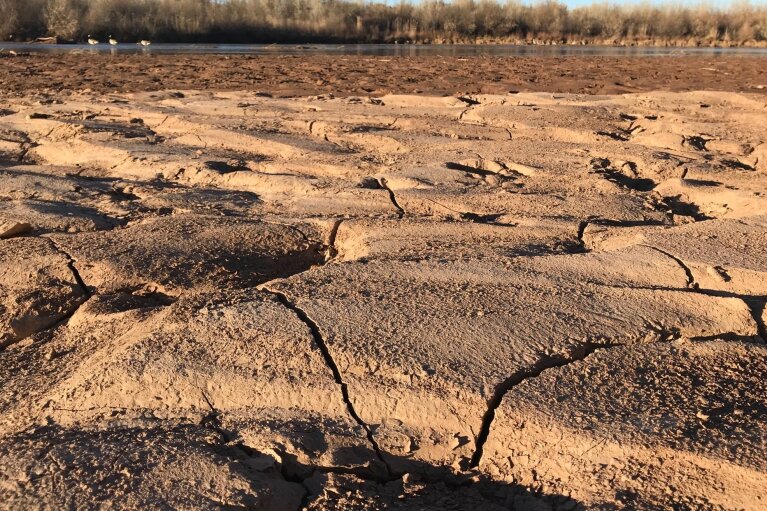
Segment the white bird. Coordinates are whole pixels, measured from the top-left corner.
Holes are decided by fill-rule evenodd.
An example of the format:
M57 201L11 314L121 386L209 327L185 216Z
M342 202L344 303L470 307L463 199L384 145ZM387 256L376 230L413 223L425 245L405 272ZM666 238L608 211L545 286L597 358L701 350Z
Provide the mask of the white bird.
M118 41L115 39L110 35L109 38L109 44L113 46L114 46L118 44Z
M92 45L96 45L99 44L99 41L93 38L89 35L87 40L88 44Z
M151 45L151 41L147 40L142 40L137 43L138 44L143 46L147 46Z

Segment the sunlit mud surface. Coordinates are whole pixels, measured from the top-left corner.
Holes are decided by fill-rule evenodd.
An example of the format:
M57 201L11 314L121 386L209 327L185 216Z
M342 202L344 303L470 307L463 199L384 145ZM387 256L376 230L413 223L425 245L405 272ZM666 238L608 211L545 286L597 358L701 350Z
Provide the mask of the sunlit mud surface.
M344 509L763 509L767 502L767 329L767 105L763 95L704 92L591 96L541 93L495 95L272 98L258 93L174 91L124 94L27 95L0 101L0 508Z

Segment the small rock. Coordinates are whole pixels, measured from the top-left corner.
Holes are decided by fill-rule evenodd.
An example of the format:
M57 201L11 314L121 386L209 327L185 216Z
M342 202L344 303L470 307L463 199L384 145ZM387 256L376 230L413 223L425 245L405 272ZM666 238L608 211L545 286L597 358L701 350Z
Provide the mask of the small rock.
M4 239L13 237L21 235L26 233L32 230L32 226L28 223L24 222L10 221L0 221L0 239Z

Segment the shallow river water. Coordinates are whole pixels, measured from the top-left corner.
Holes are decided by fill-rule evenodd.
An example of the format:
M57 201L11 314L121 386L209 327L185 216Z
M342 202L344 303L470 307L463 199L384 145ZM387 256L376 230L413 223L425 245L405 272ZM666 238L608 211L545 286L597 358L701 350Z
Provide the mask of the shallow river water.
M767 56L767 48L689 48L600 46L582 45L473 45L469 44L451 45L359 44L335 45L329 44L307 45L283 44L257 44L249 45L227 44L166 44L156 43L146 48L135 44L120 44L113 46L106 44L49 45L43 44L2 42L0 50L22 52L67 53L102 53L125 54L149 53L162 54L242 54L265 55L313 55L424 56L552 56L664 56Z

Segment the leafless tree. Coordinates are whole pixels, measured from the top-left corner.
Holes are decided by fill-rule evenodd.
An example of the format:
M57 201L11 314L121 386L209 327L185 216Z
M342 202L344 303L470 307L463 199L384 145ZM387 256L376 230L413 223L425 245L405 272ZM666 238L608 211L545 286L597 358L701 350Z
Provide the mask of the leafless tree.
M543 0L530 4L515 0L425 0L415 3L403 0L398 4L349 0L0 0L0 39L13 34L27 36L56 35L65 39L79 39L90 33L102 38L111 33L123 40L146 38L171 41L264 42L394 42L528 42L533 41L565 43L708 45L736 45L767 46L767 6L740 2L726 9L716 7L643 4L617 6L599 2L591 6L569 9L556 0Z

